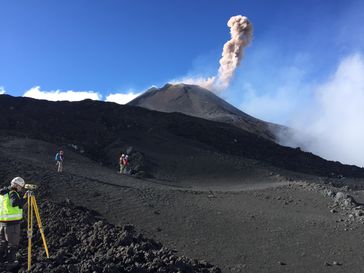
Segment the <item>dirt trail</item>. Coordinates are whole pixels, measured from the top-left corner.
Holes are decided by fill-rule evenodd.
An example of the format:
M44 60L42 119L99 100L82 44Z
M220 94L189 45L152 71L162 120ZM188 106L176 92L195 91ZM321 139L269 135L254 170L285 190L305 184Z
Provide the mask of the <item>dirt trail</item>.
M364 271L362 253L364 236L362 231L364 226L359 222L348 223L344 220L346 216L339 211L335 213L330 212L333 200L294 181L286 181L283 175L265 173L255 177L259 184L253 180L240 183L238 177L227 185L206 182L199 184L198 176L187 184L180 183L173 185L167 181L143 180L117 174L117 170L106 168L70 150L66 150L65 172L61 174L55 173L53 154L57 146L43 142L15 139L3 140L0 145L2 155L14 163L14 168L6 172L5 176L22 175L26 178L32 178L34 182L44 183L49 187L51 201L62 202L67 199L78 205L97 211L111 223L122 225L131 223L140 232L161 242L167 247L177 250L178 254L206 260L222 268L223 272L303 272L342 272L359 273Z

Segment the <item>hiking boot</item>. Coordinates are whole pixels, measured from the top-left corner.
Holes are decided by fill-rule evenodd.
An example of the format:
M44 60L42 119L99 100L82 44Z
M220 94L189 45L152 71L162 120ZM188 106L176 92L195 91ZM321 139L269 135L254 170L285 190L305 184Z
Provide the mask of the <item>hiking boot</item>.
M11 271L18 270L20 267L19 261L18 260L14 260L14 261L6 263L5 265L4 263L4 267L5 267L7 271Z
M5 256L7 248L6 246L1 245L0 248L0 263L4 263L6 260Z
M11 262L16 261L16 257L17 249L16 247L10 247L8 250L7 256L6 259L8 262L9 263L13 263Z
M12 271L19 268L20 264L16 257L17 249L16 247L10 247L12 248L8 248L8 250L6 258L7 262L6 261L4 265L6 268L6 270L11 271Z

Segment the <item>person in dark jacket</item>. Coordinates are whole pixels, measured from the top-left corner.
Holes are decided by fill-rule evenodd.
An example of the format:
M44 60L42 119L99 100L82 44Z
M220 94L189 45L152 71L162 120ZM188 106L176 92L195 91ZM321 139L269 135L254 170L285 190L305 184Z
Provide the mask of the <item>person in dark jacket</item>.
M20 239L20 223L23 218L23 207L26 203L26 199L21 197L20 193L25 186L25 182L23 178L19 177L15 177L11 182L11 185L0 190L0 263L9 262L7 263L17 264L16 256Z

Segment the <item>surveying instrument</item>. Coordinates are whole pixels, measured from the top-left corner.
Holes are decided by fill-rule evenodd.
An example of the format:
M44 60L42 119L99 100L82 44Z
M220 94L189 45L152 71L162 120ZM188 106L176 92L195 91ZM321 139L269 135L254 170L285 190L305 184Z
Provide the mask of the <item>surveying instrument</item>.
M27 200L27 226L28 248L28 271L30 271L31 265L32 240L33 234L33 212L35 214L38 226L42 239L47 258L49 258L48 248L47 245L45 237L41 220L37 203L34 194L33 190L37 189L37 186L33 184L26 184L24 189L27 189L26 195L25 193L24 199L26 196Z

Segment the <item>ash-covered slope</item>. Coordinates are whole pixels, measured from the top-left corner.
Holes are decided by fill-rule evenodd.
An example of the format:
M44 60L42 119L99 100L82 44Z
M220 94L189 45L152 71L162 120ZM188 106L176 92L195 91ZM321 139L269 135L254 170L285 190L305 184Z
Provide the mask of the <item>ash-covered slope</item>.
M282 126L257 119L241 111L214 94L212 92L197 85L177 84L178 85L167 84L161 88L151 88L143 94L128 103L128 105L143 107L152 110L171 113L172 112L178 112L197 117L220 122L228 123L270 140L276 141L275 133L279 131L284 131L288 128Z
M230 176L243 177L246 172L259 168L259 173L263 169L269 170L272 166L296 172L326 176L337 175L356 177L364 177L364 170L355 166L344 165L338 162L327 161L310 153L281 146L264 138L225 123L214 122L188 116L178 113L164 113L131 106L121 106L117 104L87 100L79 102L54 102L44 101L27 98L18 98L5 95L0 95L0 135L13 135L42 140L51 143L56 143L64 147L71 144L85 155L110 167L117 167L119 157L121 152L127 151L132 155L131 162L139 163L132 167L139 173L174 181L187 180L191 177L224 178L220 181L226 181Z
M0 152L0 188L7 186L3 181L9 181L17 174L21 174L28 181L36 181L38 188L35 193L44 227L44 231L50 255L49 259L46 258L42 239L37 225L35 225L32 241L32 263L31 272L36 273L41 272L45 273L74 272L122 272L126 273L139 272L143 273L164 272L188 272L221 273L220 269L204 261L188 258L177 254L175 250L169 249L153 239L149 239L135 229L133 225L116 225L109 223L106 218L87 206L77 206L68 197L65 201L56 203L55 198L60 196L61 190L55 191L51 186L62 183L68 183L77 177L69 173L65 175L55 175L54 171L39 166L30 161L26 162L7 158ZM16 266L9 266L0 262L0 272L27 272L27 256L28 246L26 220L21 223L21 236L18 259L20 263ZM107 197L107 191L102 191L102 183L97 188L102 192L98 194ZM61 187L63 192L69 195L70 187ZM87 199L80 190L78 193L79 199ZM86 177L79 177L77 184ZM39 157L38 153L33 157Z

